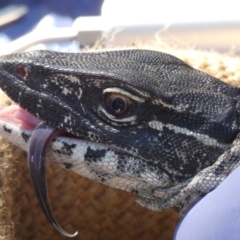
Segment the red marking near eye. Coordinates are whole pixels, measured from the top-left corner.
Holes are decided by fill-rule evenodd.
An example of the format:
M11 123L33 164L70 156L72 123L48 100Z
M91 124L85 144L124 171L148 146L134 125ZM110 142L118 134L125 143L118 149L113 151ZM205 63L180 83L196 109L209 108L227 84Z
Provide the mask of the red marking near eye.
M20 66L16 69L17 74L21 77L26 77L27 73L26 69L24 67Z

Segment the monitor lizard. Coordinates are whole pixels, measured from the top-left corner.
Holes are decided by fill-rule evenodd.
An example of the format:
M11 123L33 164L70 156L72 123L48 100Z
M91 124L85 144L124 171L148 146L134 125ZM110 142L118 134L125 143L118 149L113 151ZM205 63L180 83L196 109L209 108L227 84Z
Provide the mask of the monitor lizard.
M22 108L50 126L68 133L71 135L59 136L53 142L47 156L66 168L91 179L135 194L137 203L150 209L157 211L170 207L175 208L182 217L192 205L219 185L239 164L240 89L229 85L207 74L193 68L174 56L164 53L145 50L124 50L90 53L64 53L48 51L35 51L4 56L0 56L0 87L10 98ZM22 129L1 120L0 125L0 133L15 144L27 150L32 130Z

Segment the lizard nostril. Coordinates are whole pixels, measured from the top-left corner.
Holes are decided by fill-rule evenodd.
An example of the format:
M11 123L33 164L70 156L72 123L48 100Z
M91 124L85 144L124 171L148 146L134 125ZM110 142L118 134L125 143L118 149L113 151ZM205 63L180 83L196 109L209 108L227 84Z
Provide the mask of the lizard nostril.
M50 58L53 57L49 54L46 54L45 57L46 58Z
M26 77L27 76L27 72L25 68L21 66L18 66L16 70L17 74L21 77Z

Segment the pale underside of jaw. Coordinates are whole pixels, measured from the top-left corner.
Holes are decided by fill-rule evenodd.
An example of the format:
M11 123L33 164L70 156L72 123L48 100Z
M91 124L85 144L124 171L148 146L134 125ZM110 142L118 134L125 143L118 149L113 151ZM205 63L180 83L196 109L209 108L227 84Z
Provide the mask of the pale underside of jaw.
M63 167L89 179L98 181L110 186L127 191L133 191L133 189L144 189L146 195L148 191L147 189L152 189L164 183L159 179L159 175L146 166L145 171L137 177L133 177L130 169L136 167L136 158L132 157L128 158L127 161L129 172L119 171L119 155L114 150L103 144L93 142L78 138L58 136L50 145L46 155L47 157L47 161L52 161L59 164ZM8 107L0 107L0 135L13 144L28 152L30 138L34 129L41 121L15 104ZM96 153L102 153L98 160L89 158L89 153Z
M61 233L68 237L72 237L77 236L78 232L71 234L67 233L58 223L53 216L49 203L47 191L45 161L50 160L58 163L64 167L90 179L124 190L133 192L139 195L137 201L142 205L157 210L158 206L158 201L153 201L153 204L147 200L152 198L153 190L157 188L159 183L164 184L164 178L160 178L159 169L148 164L141 159L137 159L126 153L125 154L118 150L106 145L78 138L74 136L66 137L64 131L51 126L47 123L41 121L24 110L17 106L0 107L0 134L15 145L28 152L28 164L30 176L32 180L33 186L43 212L52 225ZM165 178L169 178L166 174Z

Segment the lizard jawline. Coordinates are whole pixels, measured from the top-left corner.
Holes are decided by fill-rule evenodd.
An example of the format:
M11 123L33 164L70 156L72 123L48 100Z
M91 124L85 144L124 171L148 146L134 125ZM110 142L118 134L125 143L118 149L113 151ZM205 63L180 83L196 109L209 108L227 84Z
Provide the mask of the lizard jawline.
M97 181L115 188L134 193L142 199L147 197L148 201L144 204L141 200L141 204L152 209L149 199L152 199L155 189L167 187L170 181L169 176L165 171L158 167L149 163L142 159L131 156L126 156L128 157L127 161L119 161L120 150L114 149L106 145L100 143L96 143L88 140L77 137L68 133L64 133L57 137L52 143L46 156L47 159L59 164L63 167L89 179ZM29 141L33 129L41 121L18 106L10 106L8 107L0 108L0 134L7 140L26 151L28 151ZM154 197L154 199L161 202L166 201L167 195L159 198ZM94 159L94 155L98 156L98 160ZM136 161L138 164L139 168L136 168ZM124 170L122 167L124 163Z

